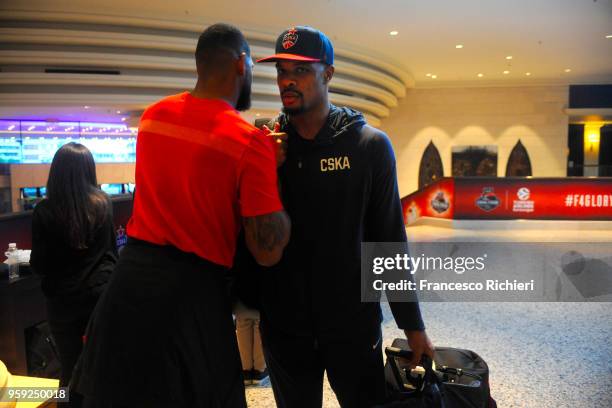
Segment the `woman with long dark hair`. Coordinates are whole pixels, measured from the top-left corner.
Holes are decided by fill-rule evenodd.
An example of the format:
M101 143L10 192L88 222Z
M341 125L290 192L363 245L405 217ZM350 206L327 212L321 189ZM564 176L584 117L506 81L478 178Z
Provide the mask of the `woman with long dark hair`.
M117 253L111 203L107 195L97 187L95 164L91 152L83 145L70 142L59 149L52 160L47 185L47 198L38 203L34 210L32 225L32 249L30 263L35 272L42 276L42 288L47 300L47 312L48 322L58 350L62 371L59 386L68 386L74 366L82 350L82 338L91 313L111 274L117 259Z

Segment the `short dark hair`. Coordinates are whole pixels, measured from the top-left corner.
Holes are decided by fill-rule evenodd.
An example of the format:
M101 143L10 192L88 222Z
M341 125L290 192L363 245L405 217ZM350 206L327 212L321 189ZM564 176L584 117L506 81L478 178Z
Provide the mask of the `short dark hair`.
M200 35L195 52L196 65L203 67L214 68L226 58L228 52L235 54L234 58L244 52L250 57L250 50L245 38L239 29L231 25L222 23L218 23L210 26Z

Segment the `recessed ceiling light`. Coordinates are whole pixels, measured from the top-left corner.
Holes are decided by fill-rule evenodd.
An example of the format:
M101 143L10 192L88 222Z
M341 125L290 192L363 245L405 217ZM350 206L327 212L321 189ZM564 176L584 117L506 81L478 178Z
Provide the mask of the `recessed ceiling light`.
M567 68L563 71L567 73L571 72L571 69Z
M437 75L433 74L431 76L432 79L436 79L437 77Z
M126 119L128 118L124 117L120 120L125 121L126 121Z
M502 74L508 74L511 72L507 70L506 70L502 72L504 73Z
M479 77L483 77L484 75L482 73L478 73L477 76Z
M116 111L117 114L121 114L121 111L119 110Z
M514 58L511 56L506 56L507 61L508 60L512 60Z
M427 73L426 75L427 77L431 77L433 75L431 73Z
M392 31L391 32L390 30L389 35L393 36L397 36L399 33L398 31L394 30Z
M89 109L89 106L84 106L84 109Z
M457 49L462 49L463 47L463 45L462 44L458 44L454 47Z
M526 76L530 76L532 74L530 72L526 72L525 74Z
M256 117L260 117L260 113L256 113L255 117L256 115Z

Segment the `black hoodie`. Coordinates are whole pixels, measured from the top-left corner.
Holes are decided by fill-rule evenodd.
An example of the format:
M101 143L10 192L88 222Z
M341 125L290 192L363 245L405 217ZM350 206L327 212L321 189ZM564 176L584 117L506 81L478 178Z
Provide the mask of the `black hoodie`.
M381 319L380 303L361 303L361 282L360 278L361 242L406 242L406 236L397 184L394 154L389 139L383 132L368 126L362 114L351 109L331 106L328 120L314 140L306 140L299 136L284 114L278 118L282 130L288 134L288 148L286 161L279 169L282 200L292 222L291 239L279 264L263 271L261 309L264 329L300 336L312 336L317 342L359 334L378 336ZM418 303L390 303L397 325L402 329L419 330L424 328Z

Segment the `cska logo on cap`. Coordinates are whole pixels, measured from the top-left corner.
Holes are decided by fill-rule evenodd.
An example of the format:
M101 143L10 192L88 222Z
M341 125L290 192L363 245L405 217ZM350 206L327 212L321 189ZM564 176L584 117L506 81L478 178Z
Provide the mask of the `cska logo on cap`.
M286 49L290 48L294 46L298 39L297 30L294 28L290 28L287 32L283 37L282 42L283 48Z

